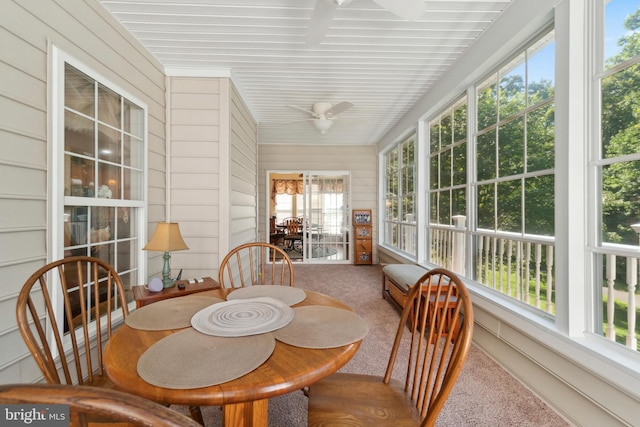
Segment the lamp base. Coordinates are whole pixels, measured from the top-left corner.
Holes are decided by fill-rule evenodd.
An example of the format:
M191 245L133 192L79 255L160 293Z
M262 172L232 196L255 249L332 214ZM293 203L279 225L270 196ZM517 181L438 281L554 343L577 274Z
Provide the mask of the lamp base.
M163 278L162 280L164 289L165 288L169 288L174 286L175 282L170 276L170 255L168 251L165 251L163 257L164 261L163 266Z
M162 278L163 288L170 288L174 286L175 284L175 283L174 279L170 278Z

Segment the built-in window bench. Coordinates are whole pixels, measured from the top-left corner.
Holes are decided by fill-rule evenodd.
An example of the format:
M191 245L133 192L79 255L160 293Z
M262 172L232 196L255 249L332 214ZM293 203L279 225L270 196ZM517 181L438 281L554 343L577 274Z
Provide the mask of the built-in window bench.
M400 310L404 308L410 287L414 285L420 277L428 271L426 268L416 265L408 264L389 264L382 268L383 277L382 286L382 298L390 302Z

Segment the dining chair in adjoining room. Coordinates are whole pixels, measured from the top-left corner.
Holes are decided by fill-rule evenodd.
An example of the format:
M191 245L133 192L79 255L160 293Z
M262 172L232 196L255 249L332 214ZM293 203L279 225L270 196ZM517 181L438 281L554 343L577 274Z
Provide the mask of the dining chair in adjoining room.
M40 268L27 279L18 297L16 309L18 328L29 350L33 356L47 383L90 385L112 388L104 370L102 355L103 348L110 337L117 317L123 321L129 314L124 287L120 277L112 266L97 258L85 256L71 256L52 262Z
M401 316L387 368L384 377L345 373L334 374L310 386L308 408L308 426L313 427L334 425L373 426L433 426L456 381L466 359L471 345L473 329L473 308L467 289L454 273L442 268L437 268L429 271L421 277L411 289ZM402 371L402 376L391 378L396 361L406 361L406 372ZM411 336L403 341L404 332L409 332ZM409 321L415 312L414 321Z
M269 243L273 244L280 247L284 245L285 230L278 227L276 223L276 216L270 218L269 224L270 230L270 238Z
M220 286L228 288L236 288L257 285L283 285L294 286L294 271L291 259L282 248L265 242L251 242L236 247L227 254L220 264L218 279Z
M285 230L285 234L284 239L286 243L286 248L284 249L288 252L296 251L301 253L303 235L302 234L302 225L299 218L289 218L284 220Z
M119 391L95 387L63 384L39 384L10 384L0 385L0 404L20 405L23 409L28 405L63 405L68 411L69 418L61 421L72 427L83 427L89 425L112 425L116 423L127 423L121 425L134 426L165 427L196 427L201 425L193 420L171 409L141 397ZM46 411L46 415L52 420L61 417L52 406ZM33 420L34 425L38 425L41 420Z

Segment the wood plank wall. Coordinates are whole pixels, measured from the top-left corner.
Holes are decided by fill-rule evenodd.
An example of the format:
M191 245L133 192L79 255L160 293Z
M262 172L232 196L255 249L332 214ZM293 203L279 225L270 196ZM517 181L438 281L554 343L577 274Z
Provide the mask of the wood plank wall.
M133 39L98 2L91 0L70 2L61 0L37 1L3 0L0 18L0 129L0 268L0 347L0 383L40 381L41 376L25 346L17 329L15 317L15 302L18 292L30 274L49 260L53 253L48 240L48 223L49 213L47 204L49 135L48 104L50 85L48 78L49 47L50 43L148 105L149 139L149 174L150 186L160 191L149 191L149 217L164 218L165 123L165 86L163 69L156 60Z
M216 278L219 263L229 249L241 243L256 240L257 184L257 125L229 78L191 77L169 77L169 93L170 148L171 152L169 205L171 221L178 222L182 233L189 250L172 253L172 275L182 269L184 278L209 276ZM157 272L161 271L162 266L157 264Z
M181 267L185 278L212 276L216 262L220 228L219 223L220 161L220 144L221 112L221 104L227 102L221 99L221 78L212 78L171 77L168 87L169 92L170 150L170 220L179 223L183 237L190 250L172 253L172 265L174 276Z
M244 243L258 240L258 180L257 176L258 170L258 154L257 125L237 90L232 86L230 92L229 119L230 123L229 130L230 161L229 166L229 221L229 245L225 253L230 249Z

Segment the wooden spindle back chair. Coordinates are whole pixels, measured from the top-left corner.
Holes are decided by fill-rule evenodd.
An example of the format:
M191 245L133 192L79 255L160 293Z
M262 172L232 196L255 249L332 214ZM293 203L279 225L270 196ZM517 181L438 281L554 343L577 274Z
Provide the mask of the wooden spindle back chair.
M105 374L102 356L103 347L111 335L116 316L123 320L128 314L128 310L124 286L117 272L107 263L97 258L85 256L73 256L49 263L33 273L25 283L17 299L16 311L18 327L27 346L48 384L72 384L106 386L109 382Z
M296 251L297 252L302 253L302 243L303 239L302 230L302 225L300 219L296 218L289 218L284 220L285 230L285 234L284 239L287 244L285 250L288 252Z
M451 391L467 357L471 345L474 318L472 304L467 290L456 274L441 268L429 270L410 290L399 324L387 368L384 377L343 373L334 374L309 387L309 426L317 427L332 425L387 426L433 426L440 411ZM404 382L392 377L394 367L401 359L407 361ZM399 358L400 349L408 353ZM402 340L406 331L411 335Z
M292 261L282 248L265 242L253 242L238 246L230 251L220 263L218 281L221 287L234 288L258 285L294 285L294 273Z
M0 403L18 405L34 404L51 405L68 405L69 413L68 425L72 427L83 427L89 425L111 425L116 422L128 426L171 427L195 427L200 425L191 419L166 407L138 396L118 391L94 387L62 384L8 384L0 386Z

